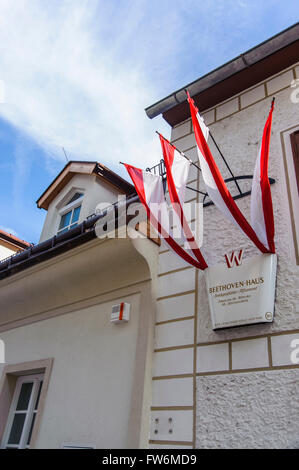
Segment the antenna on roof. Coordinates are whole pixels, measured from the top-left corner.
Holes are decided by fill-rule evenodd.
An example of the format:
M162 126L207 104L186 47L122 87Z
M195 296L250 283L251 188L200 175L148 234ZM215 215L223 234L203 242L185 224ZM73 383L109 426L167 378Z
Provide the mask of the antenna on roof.
M62 149L63 150L67 163L69 161L65 150L63 146Z

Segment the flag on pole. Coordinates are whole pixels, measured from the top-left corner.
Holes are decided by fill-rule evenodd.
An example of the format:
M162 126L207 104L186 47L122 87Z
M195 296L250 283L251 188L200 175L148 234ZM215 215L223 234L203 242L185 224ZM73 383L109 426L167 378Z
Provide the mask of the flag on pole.
M231 195L222 176L210 150L207 143L206 139L208 135L208 129L205 124L188 92L187 91L188 100L190 107L192 121L197 145L197 149L203 177L209 197L213 202L226 217L234 223L246 234L262 253L268 253L270 251L259 239L251 226L241 212Z
M176 242L172 236L169 224L168 211L163 188L162 177L146 171L137 168L128 164L124 164L131 178L141 202L145 209L150 222L158 233L159 233L174 252L182 258L189 264L201 270L205 269L208 265L201 263L196 259L195 259Z
M272 121L272 116L274 108L274 100L273 98L270 111L264 128L261 146L256 162L255 167L252 184L251 199L251 224L257 235L263 244L268 248L271 253L275 253L274 232L275 234L274 223L274 218L271 193L270 185L268 175L268 170L269 152Z
M188 244L196 258L205 269L207 265L203 256L196 242L193 234L185 217L183 209L184 199L190 164L190 161L183 157L175 147L161 135L159 135L163 153L166 170L169 193L171 202L179 220L179 223L182 228Z

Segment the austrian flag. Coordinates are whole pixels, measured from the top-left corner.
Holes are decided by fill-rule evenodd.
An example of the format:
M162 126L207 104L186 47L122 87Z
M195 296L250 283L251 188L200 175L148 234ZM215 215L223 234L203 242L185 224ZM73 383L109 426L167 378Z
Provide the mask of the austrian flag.
M137 168L127 164L124 164L132 180L139 198L145 209L149 220L152 225L173 251L182 258L183 258L185 262L199 269L204 270L207 266L202 257L197 257L195 258L185 250L182 247L172 236L169 224L169 216L163 188L162 177L146 171Z
M191 230L184 214L183 207L186 186L190 164L190 161L183 157L175 147L160 134L160 140L162 148L166 170L169 193L171 202L179 220L179 224L183 229L186 240L194 255L203 267L208 267L195 240Z
M274 219L272 202L270 185L268 175L268 170L269 152L272 120L272 116L274 108L274 100L273 98L270 112L264 128L261 147L256 163L252 182L251 201L251 224L257 235L263 244L268 248L271 253L275 253L274 234Z
M260 238L241 212L230 193L215 161L206 141L208 134L208 130L199 114L194 102L190 97L189 93L187 93L197 146L198 155L203 177L208 195L213 202L224 215L241 229L262 253L269 253L273 252L273 245L266 243L266 238ZM263 195L263 211L267 208L271 211L273 206L270 204L271 196L267 190L267 186L264 178L268 178L267 173L267 153L269 149L269 132L267 133L268 138L263 139L265 145L262 145L261 158L263 162L261 169L264 180L261 186L261 192ZM268 230L270 240L274 232L271 226L271 214L266 220L268 224L269 232ZM254 208L251 212L255 215L262 213L257 208L257 204L254 204Z

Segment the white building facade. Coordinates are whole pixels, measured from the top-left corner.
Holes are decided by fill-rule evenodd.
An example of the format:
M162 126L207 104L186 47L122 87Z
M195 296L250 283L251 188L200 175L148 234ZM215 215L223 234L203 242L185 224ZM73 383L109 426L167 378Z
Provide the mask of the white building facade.
M248 88L241 83L251 81L244 78L242 66L238 77L235 64L225 64L223 73L228 76L218 83L221 70L217 69L210 79L213 83L206 87L207 77L194 82L188 88L212 133L235 176L252 175L260 144L264 125L274 96L276 100L273 118L268 175L276 181L271 187L275 220L275 239L278 262L274 322L213 331L204 276L193 268L183 266L179 258L161 246L159 257L159 271L153 378L153 395L150 446L156 448L290 448L299 447L299 407L298 403L299 381L298 360L295 364L292 355L295 344L299 345L299 305L298 276L299 272L298 243L299 202L298 191L298 150L294 144L299 128L299 63L290 57L291 65L269 75L266 66L257 63L246 69L246 74L267 75ZM202 251L209 266L225 262L224 255L238 249L244 249L244 260L259 253L255 246L213 205L204 208L204 237ZM184 106L183 90L175 93L176 101L171 96L147 109L150 118L161 113L172 126L171 139L174 145L198 164L198 160L191 120ZM210 137L208 143L225 179L231 176ZM192 166L189 186L205 191L200 172ZM250 195L236 201L246 217L250 221ZM186 200L202 201L202 194L188 190ZM219 90L229 86L226 100L218 101ZM244 191L250 190L251 180L238 181ZM233 195L239 194L233 183L228 183ZM296 33L298 42L298 25L288 32ZM230 78L228 71L229 65L235 68ZM239 93L233 94L232 89L241 88ZM216 103L209 108L209 100ZM252 55L261 53L256 49ZM192 91L198 87L198 94Z
M299 232L297 148L299 125L299 66L297 54L299 39L298 24L276 37L193 83L188 88L235 175L252 175L265 122L273 95L276 99L271 138L269 176L276 181L271 187L274 208L278 264L274 322L213 331L205 282L203 273L182 263L181 259L151 238L96 238L94 227L98 217L92 215L99 202L116 203L119 193L134 201L134 188L106 168L94 162L70 162L39 199L38 206L48 211L39 244L0 264L0 338L5 344L5 363L0 364L0 439L2 447L60 448L67 447L103 448L291 448L299 446L299 364L291 360L292 341L299 339L298 277L299 267ZM213 205L204 207L204 234L202 251L209 265L224 263L224 253L244 249L244 260L259 252ZM180 90L145 111L151 118L161 113L172 127L171 139L175 146L198 163L194 136L184 91ZM186 201L202 202L202 195L193 190L205 190L199 171L191 166ZM111 323L112 307L123 303L130 304L130 321L118 324ZM209 145L225 178L230 176L214 144L209 140ZM250 195L236 201L249 220ZM241 181L244 192L250 189L251 179ZM117 225L119 233L126 225L126 221Z

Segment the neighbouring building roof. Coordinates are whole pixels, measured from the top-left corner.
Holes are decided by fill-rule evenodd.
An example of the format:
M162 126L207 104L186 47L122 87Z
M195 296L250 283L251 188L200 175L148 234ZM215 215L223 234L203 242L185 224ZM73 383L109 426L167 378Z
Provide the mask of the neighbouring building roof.
M298 61L299 41L299 22L242 54L214 70L174 92L163 99L145 109L147 116L153 118L162 114L164 119L172 126L176 125L189 117L189 107L186 98L185 90L187 87L190 94L201 112L210 108L273 75L290 66Z
M3 240L8 243L20 250L28 248L31 244L23 240L22 240L14 235L2 230L0 230L0 240Z
M106 216L106 211L102 212L104 213L91 215L80 224L63 233L57 235L36 245L27 244L25 249L21 252L0 261L0 280L10 276L14 274L65 252L96 238L95 226L98 221ZM160 240L152 236L149 231L149 226L143 227L139 224L138 230L144 235L155 243L160 244ZM124 222L123 217L118 218L118 202L114 204L116 211L116 229L120 228ZM131 204L140 200L136 193L127 197L126 202L127 207ZM127 214L125 222L126 224L135 216Z
M2 279L41 262L58 255L75 247L96 238L95 225L98 220L105 216L106 212L99 214L94 214L88 217L80 224L63 233L54 236L36 245L31 244L21 240L5 232L0 231L0 239L2 232L5 237L18 242L23 251L0 261L0 279ZM127 195L127 205L139 201L134 186L106 167L96 162L76 161L70 161L63 169L37 201L38 208L48 209L50 203L55 197L71 179L74 175L79 174L95 175L100 180L104 181L115 188L119 191ZM157 243L157 240L147 235L147 236ZM118 216L115 223L118 228ZM119 203L115 203L116 211ZM138 228L142 233L142 227Z
M39 263L62 253L86 242L96 237L94 226L96 222L101 216L94 215L80 224L66 232L58 235L56 235L49 239L36 245L31 246L19 253L0 261L0 280Z
M67 163L63 169L44 192L36 202L38 207L47 210L52 201L72 178L75 174L82 174L95 175L100 180L104 181L115 188L119 191L130 196L136 192L134 186L108 168L98 162L76 161L71 161Z

